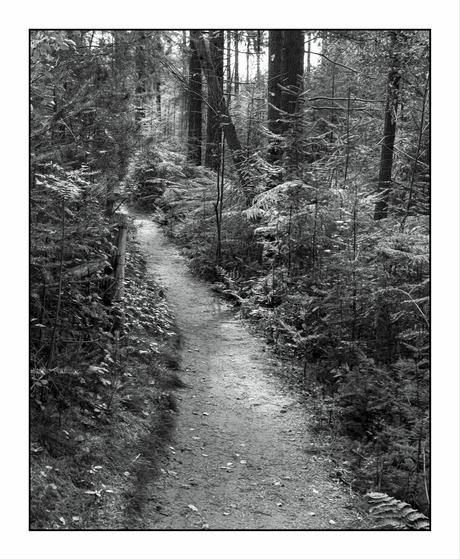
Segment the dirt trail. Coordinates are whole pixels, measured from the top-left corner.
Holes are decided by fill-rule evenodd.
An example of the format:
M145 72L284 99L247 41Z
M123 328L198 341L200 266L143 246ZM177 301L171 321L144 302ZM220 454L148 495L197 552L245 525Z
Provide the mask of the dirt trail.
M363 529L366 524L345 487L332 481L323 465L307 452L310 445L306 412L270 371L270 366L261 341L248 332L243 322L237 319L225 303L209 290L207 286L190 275L179 252L165 237L154 223L146 217L136 217L136 223L140 225L139 240L146 256L149 272L156 277L165 288L166 296L176 315L182 337L181 378L191 387L181 391L176 439L169 466L152 486L153 499L147 509L148 529L311 529Z

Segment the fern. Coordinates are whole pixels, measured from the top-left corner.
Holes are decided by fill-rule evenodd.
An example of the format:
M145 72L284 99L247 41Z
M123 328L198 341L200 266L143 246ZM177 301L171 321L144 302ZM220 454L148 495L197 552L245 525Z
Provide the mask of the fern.
M253 206L243 211L243 214L249 219L257 219L268 214L272 214L279 204L283 205L288 208L291 202L313 198L313 202L306 202L306 204L313 204L317 196L315 188L300 181L300 180L284 182L283 183L260 194L255 197Z
M408 504L389 496L385 493L371 492L365 495L373 505L368 512L376 519L376 524L374 528L379 529L410 530L429 530L430 526L429 519L423 514L414 509Z
M233 271L228 272L223 268L216 265L215 269L217 276L221 278L222 282L214 284L215 288L221 292L236 299L241 303L244 299L240 296L241 290L237 283L238 279L238 275Z

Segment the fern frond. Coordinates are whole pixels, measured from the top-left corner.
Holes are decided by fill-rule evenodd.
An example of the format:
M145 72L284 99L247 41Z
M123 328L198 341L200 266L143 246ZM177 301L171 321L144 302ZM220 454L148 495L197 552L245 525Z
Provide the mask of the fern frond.
M232 271L226 271L223 267L216 265L215 268L216 274L223 280L219 283L215 283L214 286L219 289L220 292L233 297L240 302L242 301L239 291L240 291L238 286L236 282L237 278Z
M248 219L260 217L276 208L277 205L295 199L297 200L305 197L307 193L312 193L310 196L316 200L316 188L306 184L299 180L285 182L255 196L253 206L242 212Z
M429 530L430 526L429 519L423 514L414 509L408 504L389 496L385 493L371 492L365 495L373 505L368 512L376 519L376 524L375 528L381 529L410 530Z

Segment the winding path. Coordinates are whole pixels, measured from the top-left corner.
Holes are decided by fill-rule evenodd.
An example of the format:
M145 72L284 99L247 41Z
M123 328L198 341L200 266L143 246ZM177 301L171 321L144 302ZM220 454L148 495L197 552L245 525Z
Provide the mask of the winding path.
M164 286L167 298L175 313L182 337L181 377L190 387L181 391L177 431L171 454L170 464L152 486L153 497L146 511L150 529L302 529L307 530L330 529L364 529L366 524L347 488L332 481L324 465L309 452L308 414L270 371L273 367L263 345L207 286L190 275L178 251L149 218L136 216L136 223L140 226L138 238L147 260L148 270Z

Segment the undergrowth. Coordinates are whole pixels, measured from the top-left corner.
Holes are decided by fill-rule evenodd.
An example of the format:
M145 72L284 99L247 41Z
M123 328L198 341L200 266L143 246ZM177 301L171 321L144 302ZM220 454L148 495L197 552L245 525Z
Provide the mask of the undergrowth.
M358 184L354 189L323 188L319 174L311 174L309 184L297 178L267 189L260 177L252 207L248 208L246 200L236 184L227 177L224 182L220 242L217 235L216 208L216 175L197 166L193 171L185 167L183 179L174 171L175 187L153 198L158 221L182 249L192 271L212 284L213 289L230 299L266 338L274 353L295 364L290 370L290 381L304 392L318 434L331 436L327 447L345 473L341 478L352 490L386 492L396 499L406 501L427 515L430 509L429 372L429 260L426 218L407 218L405 231L400 227L398 216L377 222L373 220L374 197L369 195L357 197Z
M63 284L67 295L62 306L54 363L48 368L47 353L43 351L47 340L47 317L52 298L52 286L48 287L46 309L31 307L32 321L36 312L42 316L32 323L44 332L41 337L31 337L30 437L31 451L30 474L30 526L32 530L55 529L96 529L137 528L136 520L148 495L148 486L157 474L173 435L177 408L175 392L184 386L178 374L179 366L177 356L179 341L173 318L159 286L145 276L145 262L131 238L128 242L124 299L122 303L104 304L97 273L83 282L68 280Z

